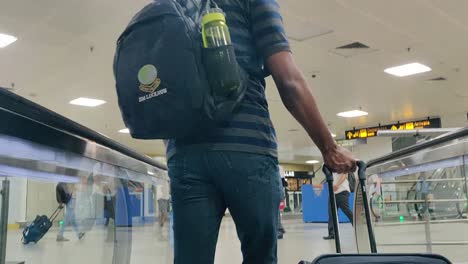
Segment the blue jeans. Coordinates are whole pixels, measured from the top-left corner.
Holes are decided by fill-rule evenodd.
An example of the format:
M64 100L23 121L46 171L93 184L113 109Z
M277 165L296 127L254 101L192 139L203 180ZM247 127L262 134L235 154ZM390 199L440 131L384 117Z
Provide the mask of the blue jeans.
M65 227L69 225L71 225L75 231L77 235L78 236L79 236L80 230L79 226L76 220L75 211L74 209L76 200L74 198L69 201L69 203L65 205L65 209L64 218L63 224L60 227L58 235L59 237L63 237L65 231Z
M241 242L241 248L245 264L277 264L277 231L280 197L280 191L277 159L269 156L237 152L200 152L190 151L177 154L170 159L168 163L173 205L174 227L174 244L175 264L213 264L220 224L227 207L236 225L237 234Z

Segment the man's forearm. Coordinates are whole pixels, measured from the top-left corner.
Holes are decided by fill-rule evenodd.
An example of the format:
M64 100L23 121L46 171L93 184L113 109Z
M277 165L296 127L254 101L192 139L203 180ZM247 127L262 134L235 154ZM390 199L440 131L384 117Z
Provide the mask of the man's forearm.
M334 172L343 172L354 171L356 167L356 162L348 151L336 145L327 126L321 116L314 98L300 70L295 63L290 52L283 51L271 55L266 61L266 66L271 72L284 104L289 111L304 128L322 153L325 162Z
M327 126L322 118L314 97L309 89L307 84L302 76L298 76L288 83L280 83L278 84L285 87L278 87L280 92L281 97L284 104L289 111L294 117L303 127L318 147L322 153L325 153L336 147L335 143Z

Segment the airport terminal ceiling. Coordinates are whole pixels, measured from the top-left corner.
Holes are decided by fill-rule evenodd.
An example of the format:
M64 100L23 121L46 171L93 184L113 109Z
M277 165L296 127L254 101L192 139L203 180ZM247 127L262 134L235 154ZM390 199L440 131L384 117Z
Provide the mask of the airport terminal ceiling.
M368 0L279 0L295 57L312 87L323 115L330 124L330 131L342 138L346 129L369 126L401 120L418 119L430 116L441 116L443 126L465 126L468 101L468 19L466 15L468 0L396 0L387 2ZM41 1L17 0L2 2L0 8L0 33L13 35L19 38L16 42L0 51L0 86L10 88L18 94L45 106L144 153L155 155L164 154L161 142L132 140L128 134L118 133L124 127L118 109L112 72L112 63L116 40L132 15L149 1L137 0L96 0L72 1L47 0ZM267 92L272 118L278 132L280 147L280 159L293 162L295 156L317 157L318 153L305 133L284 108L272 81L268 79ZM383 69L411 62L418 62L433 68L430 72L400 78L385 74ZM69 101L79 97L97 98L108 102L98 107L88 108L70 105ZM361 108L370 114L366 117L347 119L335 116L339 112ZM370 48L352 49L335 49L354 42L359 42Z

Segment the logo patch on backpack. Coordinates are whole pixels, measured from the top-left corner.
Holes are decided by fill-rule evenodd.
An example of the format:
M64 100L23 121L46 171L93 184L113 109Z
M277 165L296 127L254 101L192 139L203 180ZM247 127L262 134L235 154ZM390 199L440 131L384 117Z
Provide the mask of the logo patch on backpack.
M145 65L141 68L140 69L138 73L138 79L140 83L139 89L144 92L151 93L153 93L159 86L161 82L161 81L157 76L157 70L155 66L150 64L146 64L148 65Z
M140 103L148 99L167 93L167 89L166 88L156 91L158 87L159 87L161 83L161 79L157 77L158 73L155 65L148 64L139 69L138 75L138 79L140 83L139 87L140 91L148 93L147 95L139 97L139 101Z

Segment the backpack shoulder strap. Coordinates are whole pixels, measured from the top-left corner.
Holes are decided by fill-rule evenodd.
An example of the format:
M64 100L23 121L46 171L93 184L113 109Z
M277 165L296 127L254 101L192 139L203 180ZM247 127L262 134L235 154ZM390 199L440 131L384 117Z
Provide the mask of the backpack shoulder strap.
M183 10L185 15L193 20L193 22L197 24L201 24L201 19L204 13L208 11L213 1L211 0L175 0L181 7Z

